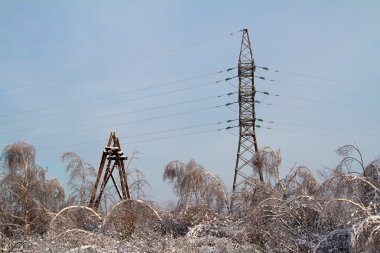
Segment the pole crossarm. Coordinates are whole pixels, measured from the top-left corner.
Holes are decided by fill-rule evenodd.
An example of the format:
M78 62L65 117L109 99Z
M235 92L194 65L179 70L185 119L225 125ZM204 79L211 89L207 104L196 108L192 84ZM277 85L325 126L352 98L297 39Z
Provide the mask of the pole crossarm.
M110 178L121 200L130 199L130 194L128 185L127 176L124 165L124 161L128 159L124 154L121 148L119 140L116 136L115 132L111 132L108 142L103 152L96 180L92 190L89 206L95 210L99 209L100 202L105 188ZM118 170L119 177L117 178L114 177L113 173L115 169ZM99 183L100 185L99 193L98 191ZM102 178L102 182L100 182Z

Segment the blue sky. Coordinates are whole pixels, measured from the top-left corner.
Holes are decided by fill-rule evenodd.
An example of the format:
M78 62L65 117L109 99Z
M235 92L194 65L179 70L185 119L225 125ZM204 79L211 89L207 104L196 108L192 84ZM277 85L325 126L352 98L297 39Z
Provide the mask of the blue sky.
M257 132L260 147L269 146L281 150L283 161L281 171L284 176L294 164L307 166L316 171L325 167L333 167L338 161L334 149L345 144L358 144L367 163L380 155L379 113L380 23L379 1L124 1L10 1L0 0L0 147L20 140L33 144L37 150L38 163L49 168L49 175L65 181L64 167L59 161L60 153L72 150L97 167L110 131L115 130L127 155L136 150L141 152L135 166L145 173L152 187L148 193L159 203L173 198L170 187L161 180L164 166L175 158L184 162L194 159L222 178L230 189L232 183L237 145L236 128L231 134L226 131L216 131L195 135L186 135L193 132L212 130L229 124L215 125L219 122L238 118L237 107L209 109L185 114L183 113L236 101L236 96L216 97L236 90L237 82L214 84L219 80L235 75L237 72L214 73L237 65L242 28L249 29L256 64L280 70L276 72L257 70L257 75L266 77L266 81L256 80L257 90L270 92L270 96L256 95L263 103L256 108L258 116L266 121ZM285 71L344 81L336 82L286 73ZM133 92L129 91L188 78L188 80ZM173 135L184 135L180 137L148 141ZM163 131L158 134L144 135L155 131ZM146 120L157 117L162 119Z

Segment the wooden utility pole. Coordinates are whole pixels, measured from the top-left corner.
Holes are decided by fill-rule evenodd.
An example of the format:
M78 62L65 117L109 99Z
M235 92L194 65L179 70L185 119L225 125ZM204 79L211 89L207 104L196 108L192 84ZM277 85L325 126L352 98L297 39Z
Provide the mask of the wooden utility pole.
M130 199L130 196L126 172L124 166L124 162L127 158L123 153L121 149L120 143L118 138L116 137L115 132L111 132L108 142L103 152L100 164L96 181L93 188L90 201L88 206L96 210L97 210L100 204L101 198L110 177L121 201L122 200ZM117 182L112 174L116 167L119 173L119 182ZM106 169L102 181L99 192L97 195L97 191L103 172L105 166Z

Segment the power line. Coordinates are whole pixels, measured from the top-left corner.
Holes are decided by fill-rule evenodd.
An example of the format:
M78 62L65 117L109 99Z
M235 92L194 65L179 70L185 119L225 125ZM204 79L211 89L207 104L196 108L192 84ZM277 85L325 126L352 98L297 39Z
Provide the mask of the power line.
M325 128L316 126L312 126L303 124L292 123L288 122L266 120L262 120L270 124L276 124L293 126L303 128L307 128L319 130L334 132L345 133L351 134L364 136L371 137L379 138L380 140L380 136L378 136L373 134L354 132L356 131L348 131L344 129L337 129Z
M213 82L208 82L178 89L173 90L149 95L136 98L134 98L124 101L120 101L108 103L103 103L100 105L93 105L87 108L85 108L81 107L81 112L82 112L87 109L91 109L99 107L103 107L109 105L113 105L123 103L128 103L145 99L155 97L171 94L179 92L196 88L203 87L208 85L215 84L219 83L219 81L211 81ZM45 115L42 115L38 117L32 117L13 120L9 121L1 122L2 124L6 124L25 121L30 120L41 119L53 116L61 115L73 112L77 112L79 110L77 109L72 109L74 110L69 110L61 112L57 112ZM46 108L49 109L51 108Z
M121 67L131 63L137 62L155 57L172 53L188 48L207 43L228 36L232 36L240 31L236 32L232 32L213 37L208 39L189 44L185 45L175 48L159 52L143 57L136 58L132 60L128 63L113 65L106 67L95 68L91 70L83 71L79 71L69 74L60 76L60 77L32 82L20 85L13 87L0 89L0 92L7 92L24 88L37 86L53 82L72 77L77 76L84 73L90 73L96 71L104 71L113 69Z
M49 110L49 109L61 107L68 106L78 103L88 102L89 101L98 100L111 97L119 96L127 94L145 90L162 87L187 81L201 78L213 75L219 74L233 70L236 67L232 67L224 70L216 71L203 74L182 79L171 81L140 88L124 91L120 91L109 94L91 98L83 99L74 102L66 103L55 105L50 105L37 108L30 110L23 111L3 114L0 114L0 117L9 116L39 111Z
M266 77L260 76L255 76L255 78L265 81L272 84L275 83L279 83L292 85L309 88L315 89L322 90L330 92L348 93L350 92L340 90L332 89L318 86L301 83L295 82L286 81L275 79L267 79Z
M238 127L239 126L231 126L224 128L220 128L208 130L196 132L189 133L177 135L168 136L164 137L149 139L144 140L140 141L130 142L126 144L132 144L139 143L137 144L148 142L173 138L187 136L197 134L210 132L214 132L218 131L219 132L225 130L227 130Z
M239 135L234 133L229 129L227 130L226 131L233 136L238 137L239 137Z
M229 94L223 94L225 95L213 96L189 100L176 103L168 104L159 106L149 107L141 109L126 112L122 112L118 113L104 115L85 119L70 121L52 124L48 124L35 127L31 128L23 129L12 130L3 132L0 132L0 134L5 134L17 132L21 132L33 130L48 127L59 126L63 124L76 124L82 122L91 121L89 120L99 119L110 118L118 116L130 114L140 112L144 112L148 111L157 110L174 106L186 104L203 101L222 97L227 95Z
M206 130L192 132L188 133L173 135L155 138L141 140L141 141L128 142L126 143L127 145L134 144L138 144L163 140L181 137L190 136L208 133L215 132L220 132L225 130L229 130L239 126L229 126L225 128L217 128ZM80 150L99 149L99 147L87 147L85 148L81 148ZM54 154L56 153L47 153L43 154L38 154L38 156L45 156Z
M323 104L327 104L345 107L349 107L357 109L366 110L371 110L376 108L364 107L356 105L346 104L333 102L320 100L316 99L301 97L287 95L283 95L278 93L274 94L267 92L261 91L257 91L256 89L256 92L276 97L282 97L290 99L299 100ZM265 77L257 76L254 77L262 80L266 80ZM269 105L275 105L273 104L266 104ZM269 80L272 81L277 81L275 80ZM317 88L319 87L314 87ZM335 91L338 92L340 91Z
M293 109L298 110L311 111L318 112L326 114L330 114L347 115L351 116L354 114L350 113L342 112L337 112L327 111L310 108L293 106L280 104L272 103L264 103L267 97L263 97L265 98L261 100L255 100L255 101L258 105L273 106L277 107ZM346 107L354 107L358 109L357 107L345 104L341 104L325 101L311 99L299 97L295 97L291 96L281 95L281 97L285 97L294 99L305 100L311 102L321 103L326 104L331 104L338 105ZM278 97L280 97L279 93L274 95L264 91L257 91L256 89L256 92L271 96ZM361 109L367 109L365 108L358 108Z
M119 139L126 139L138 137L143 136L158 134L172 132L180 131L190 129L197 128L214 125L220 125L223 123L232 122L229 120L225 121L221 121L209 123L193 125L184 127L167 129L163 130L156 131L138 134L126 136L119 136ZM52 146L43 148L39 148L39 151L44 150L49 150L57 148L72 146L78 146L88 144L105 142L104 141L103 137L102 139L98 139L93 141L83 142L79 143L62 145L58 146Z
M12 130L0 132L0 134L4 134L18 132L28 131L43 128L57 126L59 126L63 124L76 124L82 122L84 122L96 119L101 119L119 116L129 114L148 111L161 109L190 103L198 102L222 97L227 96L228 96L235 93L227 93L229 94L225 94L216 96L212 96L201 98L190 100L169 104L164 105L145 108L132 111L110 114L79 120L50 124L43 125L31 128L21 129ZM234 103L228 103L227 106L228 106Z
M361 109L366 110L371 109L373 108L367 108L354 105L345 104L332 102L328 101L319 100L310 98L300 97L286 95L282 95L277 93L278 94L266 94L271 96L288 98L288 99L301 100L315 103L326 104L334 105L336 106L349 107L357 109Z
M358 87L359 85L359 84L351 82L344 81L340 80L334 79L318 76L300 73L282 70L269 68L270 67L257 66L257 65L254 67L259 68L268 71L272 71L276 73L282 73L294 75L299 76L307 77L307 78L323 80L332 82L344 84L353 86Z
M310 98L300 97L293 96L287 95L282 95L278 93L273 94L265 91L256 91L256 92L271 96L278 97L282 97L290 99L300 100L317 103L324 104L329 104L339 106L347 107L351 107L357 109L361 109L366 110L371 109L373 108L367 108L354 105L345 104L332 102L328 101L319 100Z
M191 136L196 135L210 133L224 130L231 134L233 134L230 130L238 126L232 126L234 127L226 128L222 128L206 130L199 131L182 134L171 135L162 137L152 138L142 140L138 141L127 142L126 144L128 145L133 144L138 144L163 140L171 139L181 137ZM349 138L345 136L340 136L327 134L310 132L294 130L294 129L275 128L271 127L269 128L265 128L258 126L256 126L260 129L268 130L281 131L289 132L299 134L304 134L316 136L320 136L336 138L342 139L343 138ZM79 148L79 150L97 149L101 149L98 147L87 147L83 148ZM39 152L38 156L44 156L57 153L52 153L44 154L40 154ZM145 135L154 134L153 131L152 133L139 134L137 134L141 136ZM161 132L170 131L170 129L168 130L164 130ZM127 137L123 137L126 138L130 138L133 136L129 136ZM54 149L56 147L50 147L50 149ZM278 122L276 121L276 123L280 123ZM172 129L173 131L176 129Z
M98 127L86 129L82 130L86 132L100 130L98 129L112 128L119 126L123 126L133 124L140 123L168 118L179 116L181 116L189 114L208 110L216 109L224 107L228 107L234 103L228 103L226 104L221 104L213 106L204 107L193 110L190 110L182 112L163 115L139 120L129 121L117 124L117 126L115 124L109 125L105 125ZM29 138L28 141L33 140L43 139L52 137L65 135L78 133L76 132L78 131L67 131L69 132L58 133L49 135L39 136L33 138ZM0 145L6 145L11 144L10 141L6 141L8 142L4 142L0 143Z
M271 106L279 107L284 108L294 109L297 110L310 111L317 112L325 114L343 115L347 115L351 116L353 115L345 112L336 112L320 110L316 109L301 107L285 105L280 104L268 103L262 103L262 105Z
M373 108L368 108L362 107L355 105L353 105L338 103L327 101L320 100L309 98L301 97L286 95L278 94L280 93L273 94L266 91L255 90L256 93L260 93L266 95L277 97L282 97L290 99L301 100L307 101L310 102L325 104L329 104L339 106L356 108L356 109L360 108L361 109L367 110ZM254 101L260 104L264 101ZM272 104L266 104L269 105L274 105Z
M324 104L328 104L332 105L345 107L349 107L357 109L361 109L365 110L370 109L372 108L367 108L355 105L345 104L341 103L337 103L333 102L320 100L308 98L302 97L291 96L287 95L283 95L277 94L278 97L284 97L290 99L300 100L317 103Z
M292 129L280 128L276 128L268 127L270 128L265 128L265 130L269 130L282 131L294 133L299 134L305 134L309 135L322 136L332 138L347 139L352 137L353 136L347 137L349 136L342 136L327 134L322 133L318 133L303 131L296 130ZM359 139L355 138L355 140L366 141L366 142L371 141L379 142L377 140L369 139L363 140L365 139Z

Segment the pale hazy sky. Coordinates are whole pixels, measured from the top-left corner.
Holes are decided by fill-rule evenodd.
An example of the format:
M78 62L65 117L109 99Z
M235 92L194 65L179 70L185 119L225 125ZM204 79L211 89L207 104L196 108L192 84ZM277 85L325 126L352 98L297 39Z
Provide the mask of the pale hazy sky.
M219 80L236 75L236 71L214 74L218 71L237 66L242 28L249 28L256 64L280 70L280 72L257 71L256 75L266 77L266 81L256 80L257 90L270 92L271 96L257 95L258 100L266 99L257 107L257 115L265 121L257 132L260 147L269 146L281 150L283 163L280 171L285 175L294 164L307 166L315 170L334 166L338 160L334 152L337 147L346 144L359 144L367 163L380 155L379 113L380 47L380 1L141 1L12 1L0 0L0 147L21 140L34 145L37 150L38 164L49 168L49 175L65 182L64 166L59 162L59 154L72 150L97 167L110 131L115 130L127 155L136 150L140 152L136 166L145 173L152 187L148 193L159 203L173 198L170 187L162 181L163 168L169 162L176 159L186 162L192 158L225 180L227 187L231 189L238 140L235 129L231 131L214 131L196 135L186 134L226 127L215 123L238 118L236 105L229 108L202 109L235 101L237 95L218 97L237 90L237 80L215 84ZM281 70L344 81L337 82L286 73ZM168 84L149 89L130 91L164 83ZM151 141L154 139L178 135L184 136Z

